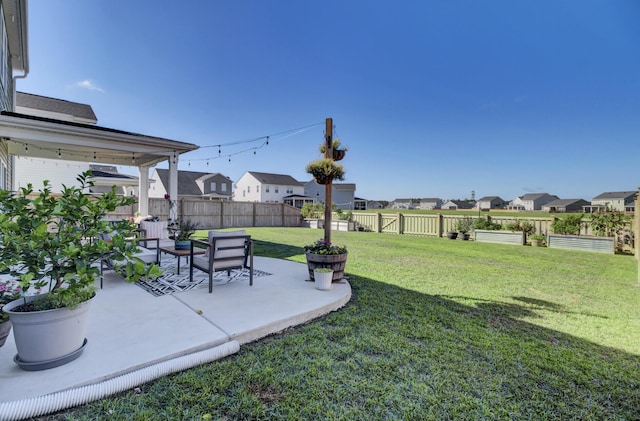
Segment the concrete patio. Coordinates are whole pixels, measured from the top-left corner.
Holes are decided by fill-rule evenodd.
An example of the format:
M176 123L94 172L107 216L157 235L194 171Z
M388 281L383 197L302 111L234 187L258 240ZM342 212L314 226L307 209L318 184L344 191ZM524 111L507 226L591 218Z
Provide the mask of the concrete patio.
M307 265L278 259L255 257L254 268L272 274L255 278L252 288L245 282L237 281L214 287L213 294L209 294L207 288L197 288L175 294L155 297L138 286L126 283L112 272L106 275L104 288L97 295L92 306L85 350L79 358L63 366L41 371L23 371L13 361L16 351L12 334L0 351L0 420L19 419L53 412L126 390L161 376L222 358L238 351L241 345L314 319L342 307L351 299L351 288L347 281L335 282L331 291L318 291L312 282L304 282L308 278Z

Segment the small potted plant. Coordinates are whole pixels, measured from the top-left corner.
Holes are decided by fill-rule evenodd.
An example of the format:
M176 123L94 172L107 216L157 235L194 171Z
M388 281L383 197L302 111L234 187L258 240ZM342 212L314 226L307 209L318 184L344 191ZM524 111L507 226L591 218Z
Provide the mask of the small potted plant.
M114 186L108 193L97 195L85 193L93 183L87 179L92 175L90 171L78 175L79 186L65 187L59 196L53 196L47 180L39 193L35 193L31 184L17 192L0 190L0 274L8 274L19 286L23 297L4 305L2 311L10 315L18 354L15 361L24 370L42 370L66 363L78 357L87 343L85 337L88 311L95 292L96 281L100 274L100 262L107 259L124 262L119 266L127 266L123 273L127 280L134 281L143 276L158 276L161 270L155 265L148 266L133 255L139 250L136 244L126 239L134 228L131 221L125 220L114 222L105 220L105 215L120 206L131 205L136 199L117 195ZM105 233L111 233L111 240L107 241L100 238Z
M532 234L527 238L529 238L531 246L538 247L543 247L545 244L546 238L544 235L540 234Z
M470 232L473 226L473 219L467 216L466 216L456 222L456 230L458 233L458 238L465 240L469 240L470 236Z
M0 280L0 347L3 346L10 332L12 325L8 314L3 312L2 309L4 305L20 298L21 287L16 282L9 280Z
M314 271L315 285L316 289L322 290L324 291L331 290L332 286L333 270L330 268L315 268Z
M194 223L189 220L185 219L180 221L176 224L173 224L168 230L173 231L173 235L171 236L174 240L174 245L176 250L185 250L190 249L190 238L195 232L198 227L198 225Z
M315 279L314 270L318 268L330 268L333 272L332 279L336 281L343 278L348 254L346 246L338 246L321 239L312 244L304 246L310 279L313 281Z

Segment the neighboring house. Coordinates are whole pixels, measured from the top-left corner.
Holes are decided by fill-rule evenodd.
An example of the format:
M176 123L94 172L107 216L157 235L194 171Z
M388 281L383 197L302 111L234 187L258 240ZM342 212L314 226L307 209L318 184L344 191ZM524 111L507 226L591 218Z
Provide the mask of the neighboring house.
M43 180L48 180L53 192L62 192L63 185L70 186L77 184L76 176L81 173L91 169L89 162L74 161L40 158L18 157L14 158L14 189L25 187L30 183L34 186L40 186ZM16 92L16 112L26 115L84 124L97 125L97 118L90 105L20 92ZM123 189L119 188L119 193L123 195Z
M391 204L391 208L394 209L414 209L415 207L413 202L412 199L395 199Z
M367 200L362 198L355 197L354 200L354 205L353 209L356 210L367 210Z
M219 173L212 173L189 171L178 171L178 199L183 198L200 198L224 200L226 201L231 200L233 196L232 187L233 183L230 178ZM151 178L152 183L150 187L149 194L149 198L164 198L168 191L169 173L169 169L154 169Z
M27 39L27 6L26 1L18 0L1 0L0 5L0 57L0 112L15 112L15 79L27 77L29 70L29 59ZM0 189L12 190L13 182L14 166L12 157L9 151L9 142L2 136L0 140Z
M508 207L508 209L517 210L529 211L542 210L542 206L543 206L552 201L560 199L557 196L546 193L530 193L519 197L513 200Z
M285 196L282 201L284 204L295 207L301 209L305 204L310 203L312 204L316 202L314 198L306 196L294 195Z
M589 205L588 201L581 199L556 199L542 206L542 211L553 213L561 213L578 212L582 212L584 206Z
M593 198L590 205L585 206L585 211L592 212L604 210L606 206L614 210L626 212L633 212L635 207L635 198L638 191L624 191L622 192L605 192Z
M235 193L233 197L233 201L252 202L262 202L283 203L286 196L305 196L304 188L303 184L292 177L288 175L276 174L248 171L243 174L235 184Z
M355 196L356 185L353 183L332 183L332 201L339 209L346 210L354 210ZM304 184L304 195L311 198L315 198L316 201L325 203L325 185L318 184L314 179Z
M473 209L475 203L470 201L458 200L450 200L444 203L443 202L441 209L450 210L460 210Z
M428 210L439 209L442 207L443 202L441 199L437 198L421 198L419 208L422 209Z
M477 201L476 208L483 210L500 209L504 208L505 204L504 200L497 196L486 196L481 198Z
M116 193L119 195L134 196L138 196L139 181L139 177L125 174L120 174L116 166L102 165L97 165L91 164L89 166L92 174L90 179L95 185L88 190L92 193L104 193L110 191L112 186L116 185Z
M385 203L384 203L380 201L368 201L367 204L367 209L383 209L386 207Z

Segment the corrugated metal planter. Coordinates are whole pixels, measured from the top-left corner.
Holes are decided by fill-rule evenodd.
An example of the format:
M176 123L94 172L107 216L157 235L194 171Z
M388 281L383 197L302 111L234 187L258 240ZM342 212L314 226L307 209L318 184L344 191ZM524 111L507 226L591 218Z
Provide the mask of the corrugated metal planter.
M548 237L548 248L556 248L576 250L596 252L611 254L615 254L615 237L609 237L584 236L568 235L564 235L550 234Z
M351 221L341 220L332 220L331 223L331 229L333 230L344 231L354 231L355 229L355 222Z
M500 230L475 230L475 241L504 244L525 245L525 236L524 232L518 231L517 232Z

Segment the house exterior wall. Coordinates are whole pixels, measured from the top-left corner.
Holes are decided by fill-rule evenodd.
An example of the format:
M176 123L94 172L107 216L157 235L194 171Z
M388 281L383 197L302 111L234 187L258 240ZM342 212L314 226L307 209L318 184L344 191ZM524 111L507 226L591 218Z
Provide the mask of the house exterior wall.
M9 49L7 30L5 24L4 10L1 3L0 4L0 70L0 111L13 111L13 96L14 88L12 75L11 56Z
M150 179L155 181L150 183L148 198L164 198L168 192L161 181L156 169L154 169L151 175Z
M0 2L0 98L0 111L13 111L13 82L11 66L11 58L8 44L8 40L4 16L4 10ZM10 189L12 185L12 163L8 153L8 145L4 142L0 140L0 189Z
M204 195L215 194L232 197L232 183L229 179L224 176L220 174L217 174L198 182L198 184Z
M235 183L235 192L233 198L234 201L250 202L259 202L282 203L285 196L295 195L304 196L304 188L300 185L278 185L263 183L247 172Z
M348 185L332 184L332 202L335 203L338 208L344 210L354 210L355 198L355 189L349 188L350 184ZM318 184L313 180L306 183L303 188L305 196L312 198L319 202L325 202L325 185Z
M619 211L625 211L625 198L617 198L613 199L609 198L607 199L595 199L591 201L591 204L595 206L595 205L604 206L608 205L611 209ZM628 202L633 204L633 198Z
M443 202L439 199L435 201L430 200L428 201L424 201L424 200L420 202L420 209L431 210L441 207Z
M89 163L73 161L57 160L50 160L46 159L14 156L14 172L15 176L13 188L17 190L31 183L36 191L42 187L43 180L49 180L52 192L57 193L61 192L63 188L63 184L67 186L74 186L79 184L76 179L79 173L90 170Z

